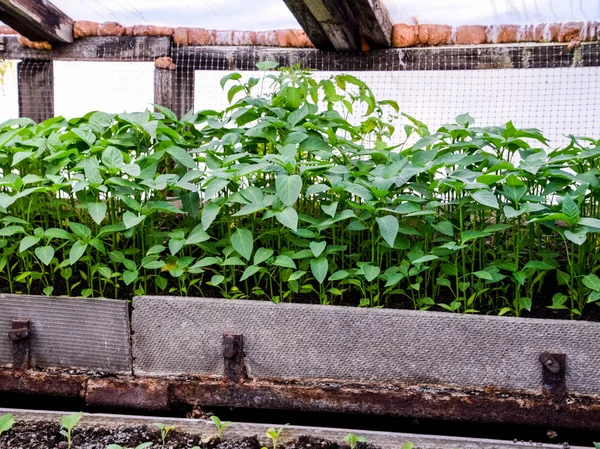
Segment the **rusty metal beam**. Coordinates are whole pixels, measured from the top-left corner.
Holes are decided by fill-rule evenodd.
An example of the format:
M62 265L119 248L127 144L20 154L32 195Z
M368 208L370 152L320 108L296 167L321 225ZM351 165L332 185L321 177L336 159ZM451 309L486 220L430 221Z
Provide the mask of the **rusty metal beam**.
M0 0L0 19L19 33L33 41L38 41L59 42L68 43L73 42L73 20L48 0Z
M70 374L66 372L28 372L18 377L9 369L0 370L0 393L22 393L84 398L88 406L159 411L165 411L183 406L254 408L317 412L354 413L477 422L535 425L600 431L600 397L570 395L565 408L557 410L542 392L514 392L492 389L464 389L427 385L398 385L370 383L362 384L320 380L287 381L253 380L238 384L222 379L212 378L108 376L93 374Z

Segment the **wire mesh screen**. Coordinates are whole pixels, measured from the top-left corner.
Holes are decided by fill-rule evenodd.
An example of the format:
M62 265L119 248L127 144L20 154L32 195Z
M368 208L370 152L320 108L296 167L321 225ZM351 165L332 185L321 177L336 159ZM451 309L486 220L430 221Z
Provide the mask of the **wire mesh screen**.
M323 53L313 49L286 49L271 47L222 47L173 45L170 49L172 59L158 65L155 57L138 57L142 50L124 46L106 52L100 62L25 60L15 62L5 75L1 97L0 120L14 117L19 113L40 120L57 114L72 118L96 109L111 112L128 112L150 108L152 103L161 103L182 115L190 109L224 109L228 104L226 93L218 83L221 78L232 71L241 71L244 77L261 76L255 65L258 61L275 60L282 65L297 65L312 69L317 80L347 72L365 81L379 99L390 99L398 102L401 111L426 123L432 130L453 120L457 115L467 112L482 126L501 124L511 120L519 127L541 128L554 146L566 143L568 134L599 137L597 119L600 115L600 44L586 43L568 50L566 45L543 44L488 45L477 47L420 48L362 53ZM351 119L359 121L364 110L356 109ZM399 130L395 139L403 139ZM404 118L399 118L396 125L401 125Z
M567 142L569 134L598 137L599 133L597 118L600 114L600 61L596 43L568 51L566 47L552 46L511 46L519 55L505 52L508 46L488 46L487 52L465 54L464 48L449 48L434 50L421 49L385 52L369 57L364 54L345 55L306 54L297 59L273 53L276 59L292 60L312 69L316 79L328 78L340 73L349 73L366 82L379 100L390 99L399 102L401 111L426 123L432 130L452 121L458 114L469 113L480 126L496 125L513 121L517 127L541 128L555 146ZM213 67L217 70L201 70L196 72L195 109L223 109L228 103L225 93L219 85L219 80L230 72L221 65L234 65L238 69L250 69L256 61L256 50L237 51L235 61L217 58L214 53L205 54L196 64L202 67ZM243 73L245 77L260 76L260 72L250 70ZM360 120L361 111L354 112L353 120ZM337 65L343 66L344 70L329 70Z

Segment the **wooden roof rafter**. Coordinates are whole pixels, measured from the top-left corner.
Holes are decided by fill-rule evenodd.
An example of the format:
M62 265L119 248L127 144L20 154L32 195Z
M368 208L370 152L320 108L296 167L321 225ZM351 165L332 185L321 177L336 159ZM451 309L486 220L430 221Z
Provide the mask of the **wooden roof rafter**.
M74 23L72 19L48 0L0 0L0 20L5 23L25 37L33 41L46 41L54 43L69 43L73 42L73 27Z
M382 0L283 0L316 47L322 50L351 51L361 51L361 37L370 47L381 48L390 48L392 43L392 23L388 12Z

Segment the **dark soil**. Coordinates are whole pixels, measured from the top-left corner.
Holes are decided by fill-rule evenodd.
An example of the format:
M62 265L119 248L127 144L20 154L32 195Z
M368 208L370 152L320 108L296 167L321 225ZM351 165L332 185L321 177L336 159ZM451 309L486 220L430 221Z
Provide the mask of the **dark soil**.
M169 432L163 446L159 430L150 426L121 426L116 428L98 427L84 427L73 430L72 449L104 449L111 444L118 444L125 448L134 448L141 443L152 442L151 449L187 449L197 446L203 449L258 449L262 447L256 437L246 438L240 441L221 441L215 438L204 443L199 435L193 435L180 432L175 429ZM60 433L60 426L55 423L29 423L17 422L10 431L0 437L0 449L67 449L66 439ZM279 449L339 449L346 446L333 442L302 436L296 441L288 444L278 444ZM373 445L359 443L356 449L375 449Z

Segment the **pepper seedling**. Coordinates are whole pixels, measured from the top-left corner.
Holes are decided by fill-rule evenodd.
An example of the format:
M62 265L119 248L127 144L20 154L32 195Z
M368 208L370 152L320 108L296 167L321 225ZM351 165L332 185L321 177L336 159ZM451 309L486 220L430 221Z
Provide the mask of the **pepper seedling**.
M165 441L168 434L173 428L174 430L174 426L166 426L165 424L159 423L154 423L154 427L155 425L160 431L163 446L165 443Z
M5 432L9 431L12 427L14 424L14 418L12 414L6 414L1 416L0 417L0 436Z
M65 415L61 417L61 427L60 434L64 436L67 440L68 446L69 449L72 447L72 431L77 425L83 416L83 412L74 413L69 415Z
M272 445L273 443L272 449L277 449L277 442L281 434L286 427L289 426L289 423L283 426L277 430L274 429L276 428L269 428L266 432L266 436L272 440ZM265 447L261 448L264 449L268 449Z
M139 445L132 449L145 449L151 447L153 443L151 442L146 442ZM108 448L105 449L130 449L121 446L117 444L112 444L106 447Z
M222 422L218 417L214 415L210 417L211 420L215 425L217 429L218 438L222 440L223 438L223 432L225 428L229 426L232 423L229 421Z

